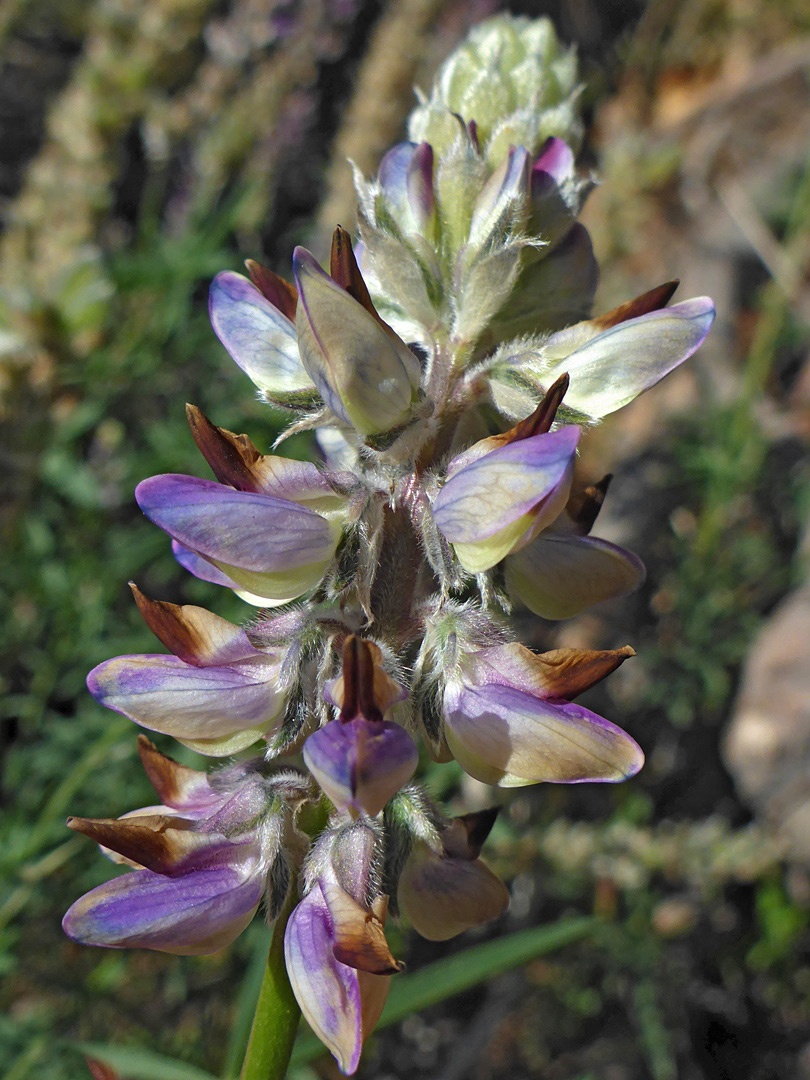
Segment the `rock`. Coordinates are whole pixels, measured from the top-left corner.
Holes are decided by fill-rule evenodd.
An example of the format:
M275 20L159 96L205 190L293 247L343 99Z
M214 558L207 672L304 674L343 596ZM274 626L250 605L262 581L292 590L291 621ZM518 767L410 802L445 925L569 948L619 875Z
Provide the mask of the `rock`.
M742 796L785 843L790 856L810 864L810 587L809 583L795 591L777 608L756 639L745 666L739 695L723 745L725 762Z

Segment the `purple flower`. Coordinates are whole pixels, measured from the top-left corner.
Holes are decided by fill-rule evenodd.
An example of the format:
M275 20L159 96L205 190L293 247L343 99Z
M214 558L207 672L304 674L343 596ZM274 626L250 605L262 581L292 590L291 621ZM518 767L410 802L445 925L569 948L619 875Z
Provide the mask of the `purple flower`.
M614 670L633 650L601 653L567 649L538 655L516 642L459 654L455 673L447 680L443 700L445 740L454 757L470 775L483 782L506 787L523 786L540 782L575 783L586 781L619 782L637 773L643 763L643 753L634 740L617 726L568 700Z
M665 304L671 292L671 286L663 286L597 319L576 324L551 336L542 347L542 356L549 364L546 376L549 385L565 371L569 376L570 384L565 404L593 418L601 418L619 409L653 386L696 351L707 335L715 316L714 305L708 297L698 297L670 307L660 306L659 295Z
M308 1023L337 1060L342 1072L349 1075L357 1069L364 1041L379 1019L388 991L390 976L400 969L386 942L383 929L388 899L372 889L372 866L377 837L369 827L360 822L324 834L316 844L310 863L318 874L309 880L307 893L292 913L285 932L285 961L294 994Z
M418 750L410 737L398 724L382 719L389 706L404 697L405 691L384 673L381 664L381 655L377 645L351 635L344 644L343 676L329 688L329 696L340 708L339 719L328 722L306 740L303 751L305 763L325 793L338 809L346 811L353 817L363 813L373 816L379 813L394 794L411 778L418 762Z
M295 289L257 265L258 279L265 287L261 290L240 274L225 270L215 276L209 292L209 314L214 331L235 362L272 401L290 406L306 404L315 398L315 389L301 361L295 334ZM275 278L275 289L270 288Z
M565 506L571 486L579 429L571 425L555 431L524 435L520 425L504 435L483 440L449 463L447 480L433 501L433 517L439 529L452 544L461 565L471 572L476 573L489 569L509 554L524 547L543 529L557 518Z
M136 489L136 498L144 514L181 545L209 562L229 579L251 593L272 599L290 599L316 586L332 559L343 526L340 518L326 517L305 506L287 499L252 491L241 491L216 482L177 474L166 474L143 481Z
M134 595L147 624L174 655L156 654L121 656L99 664L87 677L88 689L102 704L129 717L143 727L168 734L201 753L222 757L247 747L275 728L286 699L279 680L285 652L255 649L241 628L195 605L180 606L148 599L133 586Z
M235 766L219 775L216 783L160 754L144 736L138 738L143 763L164 805L146 808L116 820L69 819L68 826L98 841L117 861L133 868L76 900L63 919L63 927L68 936L82 943L116 948L143 947L166 952L195 955L212 952L230 943L250 922L265 891L268 870L279 855L281 818L271 811L272 794L256 773L251 775L244 766Z

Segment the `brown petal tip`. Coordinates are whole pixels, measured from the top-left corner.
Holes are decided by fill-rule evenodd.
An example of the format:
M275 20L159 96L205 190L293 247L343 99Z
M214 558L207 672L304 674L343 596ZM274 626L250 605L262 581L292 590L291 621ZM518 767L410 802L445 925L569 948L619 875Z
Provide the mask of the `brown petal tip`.
M484 810L467 814L454 818L442 834L442 844L447 855L471 861L478 857L500 811L500 807L492 807Z
M656 287L626 302L594 319L592 323L602 331L626 321L665 307L674 294L679 285L679 280L674 280Z
M295 321L298 298L296 287L256 261L251 259L246 259L245 265L252 282L265 298L277 308L288 320Z
M260 491L260 483L256 474L255 464L263 457L246 434L238 435L216 425L196 406L187 403L186 411L191 433L199 450L220 482L245 491Z

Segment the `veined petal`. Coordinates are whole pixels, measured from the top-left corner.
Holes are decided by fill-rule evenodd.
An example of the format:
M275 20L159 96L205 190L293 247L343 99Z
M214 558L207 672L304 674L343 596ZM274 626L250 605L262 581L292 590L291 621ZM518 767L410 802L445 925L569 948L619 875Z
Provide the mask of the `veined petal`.
M347 722L332 720L308 737L304 745L303 754L306 765L335 806L354 815L364 812L372 817L380 812L387 803L411 778L418 762L418 751L410 736L397 724L380 720L368 721L359 717Z
M216 865L173 877L142 870L126 873L94 889L75 902L64 917L62 925L67 935L80 943L117 948L139 947L183 955L199 955L213 952L232 942L251 920L258 906L263 890L262 874L249 872L249 866ZM247 850L251 845L233 845Z
M419 363L404 342L397 343L362 305L323 271L310 253L301 247L295 249L293 258L299 301L296 325L302 361L325 403L339 419L365 436L387 432L408 420L419 379Z
M318 882L293 911L286 928L284 945L287 972L297 1001L309 1025L337 1060L342 1072L348 1075L355 1071L359 1063L363 1038L362 1011L357 971L338 961L334 956L331 915Z
M462 564L474 573L496 564L507 554L523 546L560 514L567 500L572 478L576 447L580 433L578 428L569 425L555 432L534 436L492 451L452 475L443 486L433 503L433 515L439 529L454 546Z
M534 613L544 618L556 620L569 618L600 602L624 595L639 587L646 576L643 564L636 555L618 546L594 537L566 536L545 534L507 559L505 574L506 585L510 595L519 600Z
M715 315L714 305L708 297L701 297L624 321L600 334L565 357L548 374L549 383L565 371L571 379L566 404L593 417L602 417L620 408L651 387L695 352L706 337Z
M223 271L214 278L209 292L209 313L214 331L233 359L259 388L276 397L287 395L295 398L315 390L299 356L294 323L264 297L260 291L244 276L230 271Z
M326 519L313 511L288 500L258 493L238 491L215 482L176 474L166 474L143 481L136 489L136 498L146 516L182 544L208 559L241 587L258 594L279 598L297 595L316 584L333 555L340 531L340 524Z
M267 731L282 710L284 699L277 682L281 661L274 657L212 667L192 667L176 657L164 655L134 655L114 658L99 665L88 674L87 685L94 697L107 707L119 712L147 728L183 739L215 739L251 728Z
M446 940L466 930L497 917L505 911L509 903L509 892L498 877L478 858L470 860L435 853L426 844L419 842L414 847L406 863L400 878L398 893L399 904L419 934L429 940L437 941Z
M619 782L635 774L643 763L643 754L633 739L615 725L584 708L568 703L551 703L512 687L495 685L469 686L454 682L448 685L444 698L445 730L448 744L459 764L476 779L501 786L521 786L541 782L574 783L586 781Z

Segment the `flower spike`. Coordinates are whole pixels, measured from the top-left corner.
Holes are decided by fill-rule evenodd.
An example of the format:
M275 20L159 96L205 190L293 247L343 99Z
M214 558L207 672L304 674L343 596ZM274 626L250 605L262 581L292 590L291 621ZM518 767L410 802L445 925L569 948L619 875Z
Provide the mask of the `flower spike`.
M477 781L502 788L538 784L619 783L637 774L645 755L630 734L576 700L633 655L633 649L532 651L517 640L527 615L511 620L512 603L548 620L567 618L640 587L646 571L637 556L593 533L611 476L590 483L574 467L588 428L645 392L697 350L715 317L708 297L670 305L677 284L670 281L592 318L598 270L590 235L576 218L595 181L578 163L580 82L574 52L560 44L550 21L503 14L476 27L444 65L409 120L408 139L388 151L369 180L355 170L357 243L337 225L327 271L301 246L292 255L294 285L251 259L245 276L225 269L210 283L209 310L213 332L266 401L293 415L276 443L298 448L312 435L311 461L272 452L187 405L190 431L214 478L167 473L144 480L135 491L141 511L170 537L175 559L197 579L226 587L255 608L241 625L194 605L151 600L133 586L134 601L166 652L112 657L88 674L88 688L101 704L210 758L240 757L207 773L180 765L140 735L138 748L157 801L117 818L70 818L68 826L94 840L122 874L77 900L64 918L65 932L82 943L202 955L228 945L262 906L275 927L268 974L283 981L282 960L299 1007L344 1074L353 1074L400 965L385 937L388 908L430 940L445 940L503 915L510 891L481 857L497 808L447 817L418 784L418 732L436 765L453 761ZM279 1047L292 1046L291 1010L268 1017L269 995L261 995L243 1073L254 1076L274 1024ZM278 767L283 754L303 771ZM258 742L262 756L241 756Z

